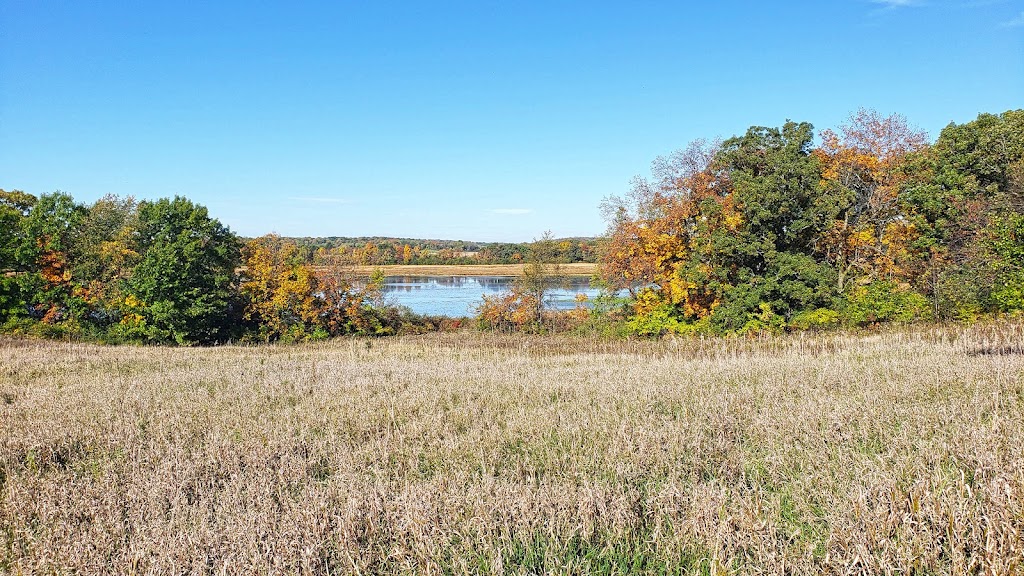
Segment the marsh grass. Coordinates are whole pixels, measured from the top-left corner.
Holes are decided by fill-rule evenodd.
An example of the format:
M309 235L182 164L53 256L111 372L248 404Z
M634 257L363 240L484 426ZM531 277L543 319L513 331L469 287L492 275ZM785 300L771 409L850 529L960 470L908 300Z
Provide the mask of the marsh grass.
M465 333L285 346L185 349L118 347L18 340L0 340L0 573L619 574L826 573L1007 574L1024 572L1024 354L1024 326L1003 322L971 328L925 328L856 335L809 335L758 340L623 341Z

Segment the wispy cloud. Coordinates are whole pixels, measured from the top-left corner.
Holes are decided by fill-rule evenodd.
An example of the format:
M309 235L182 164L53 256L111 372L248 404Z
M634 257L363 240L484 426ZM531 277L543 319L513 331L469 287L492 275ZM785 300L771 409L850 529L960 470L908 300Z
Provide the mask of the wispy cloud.
M504 215L524 215L532 212L532 209L518 208L498 208L489 210L487 211L493 214Z
M969 1L959 2L954 5L955 7L972 9L971 8L985 7L998 5L1007 3L1010 0L967 0Z
M885 7L891 8L906 7L920 5L922 4L921 0L871 0L872 3L882 5Z
M1019 27L1024 26L1024 11L1023 11L1015 17L1008 21L1002 23L1002 27Z
M351 203L351 200L342 198L328 197L297 196L296 196L287 198L290 200L301 202L327 204L346 204Z

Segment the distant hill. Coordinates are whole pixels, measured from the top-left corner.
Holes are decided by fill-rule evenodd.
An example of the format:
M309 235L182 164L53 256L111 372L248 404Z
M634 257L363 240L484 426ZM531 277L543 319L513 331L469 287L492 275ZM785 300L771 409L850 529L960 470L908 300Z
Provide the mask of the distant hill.
M474 264L514 264L522 262L529 252L531 243L485 242L458 240L403 238L399 237L349 237L331 236L327 237L290 237L285 239L294 242L302 248L308 261L315 264L325 265L336 263L367 265L413 264L443 264L447 265ZM567 237L555 239L558 259L566 263L581 262L596 262L603 239L595 237Z

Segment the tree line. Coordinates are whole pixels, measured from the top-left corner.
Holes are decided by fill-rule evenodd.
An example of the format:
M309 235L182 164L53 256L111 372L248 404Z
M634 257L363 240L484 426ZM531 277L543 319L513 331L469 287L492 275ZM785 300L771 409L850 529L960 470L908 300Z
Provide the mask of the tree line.
M297 238L293 239L307 255L308 261L314 265L463 265L520 264L527 262L533 243L477 242L391 238ZM582 262L593 263L597 261L599 241L592 238L561 238L553 243L554 256L565 263Z
M602 277L609 287L628 291L629 330L640 334L691 333L744 333L929 320L972 320L986 315L1019 314L1024 308L1024 110L979 115L973 122L946 126L933 144L902 117L860 110L837 130L822 130L816 143L812 124L790 121L779 127L751 127L745 134L717 142L700 141L653 164L652 178L636 178L628 196L607 198L602 207L609 224L609 246L602 259Z
M1024 311L1024 109L981 115L971 123L948 125L933 143L901 117L860 110L842 127L817 134L808 122L788 122L780 127L752 127L743 135L716 142L700 141L654 163L651 178L636 178L627 196L607 198L601 207L610 226L605 239L555 239L549 234L531 244L475 244L486 258L526 263L526 272L510 294L485 299L475 320L484 329L523 330L590 328L653 336L674 333L742 334L931 320L967 320ZM459 327L461 320L423 317L383 303L381 274L361 279L348 272L350 264L416 263L412 254L454 252L456 247L369 239L363 241L290 239L272 235L243 240L186 197L146 201L107 196L87 206L60 192L38 196L0 189L0 331L121 342L204 344L233 340L296 341L343 335L380 335ZM544 309L545 294L558 285L558 262L589 260L599 252L603 297L561 315Z
M87 207L61 191L36 197L22 191L0 191L0 327L4 332L116 342L166 343L184 345L217 343L232 340L257 341L318 339L347 334L377 335L437 329L453 321L414 315L404 310L383 305L380 276L363 280L339 268L316 270L308 264L298 243L272 235L244 241L208 213L206 208L182 197L149 201L107 196Z

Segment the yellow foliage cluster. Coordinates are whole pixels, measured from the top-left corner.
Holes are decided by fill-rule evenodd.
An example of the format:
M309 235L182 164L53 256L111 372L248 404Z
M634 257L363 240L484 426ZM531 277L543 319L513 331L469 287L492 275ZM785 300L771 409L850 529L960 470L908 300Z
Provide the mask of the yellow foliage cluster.
M610 248L602 269L605 281L614 288L628 289L636 296L635 311L640 315L648 314L666 303L680 307L684 314L696 320L710 315L719 302L719 295L710 293L705 288L685 279L680 267L695 258L699 261L709 256L708 237L710 229L723 229L735 234L744 222L741 207L732 194L727 180L696 158L690 164L700 168L683 176L665 180L658 189L639 198L635 216L620 218L613 228L610 240ZM706 210L706 201L714 202L715 210ZM699 264L703 272L710 273L711 266Z
M277 338L296 329L304 330L316 324L320 314L312 269L303 263L298 247L294 242L286 241L275 235L268 235L251 240L243 249L245 268L244 278L240 288L246 299L247 305L243 315L246 320L258 322L264 331L267 338Z
M908 180L908 171L903 169L910 155L927 145L926 135L910 128L901 116L883 117L874 112L861 110L841 130L841 135L828 129L821 134L823 145L814 151L822 166L822 185L827 189L844 193L849 200L849 204L823 235L821 249L837 268L840 276L840 287L853 274L869 279L904 280L913 273L910 263L913 259L911 246L919 235L914 226L906 221L898 202L900 193Z

